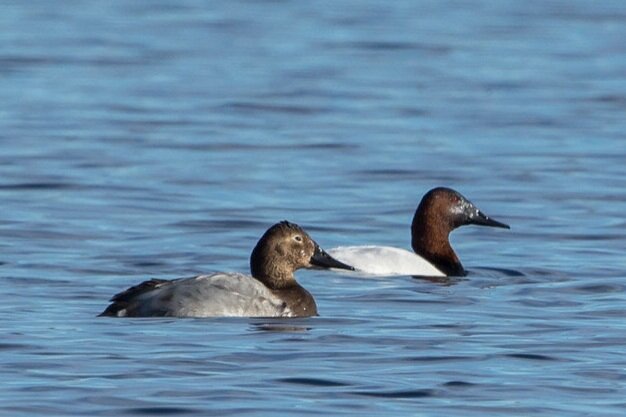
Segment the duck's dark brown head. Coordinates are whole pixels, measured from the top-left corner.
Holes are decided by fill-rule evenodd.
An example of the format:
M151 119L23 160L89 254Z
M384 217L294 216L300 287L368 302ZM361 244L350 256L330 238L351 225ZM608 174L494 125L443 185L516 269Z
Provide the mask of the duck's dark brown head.
M412 224L412 247L415 252L430 262L448 276L460 276L465 275L465 271L458 257L450 245L449 238L449 233L458 227L471 224L504 228L510 229L510 227L485 215L471 202L455 190L443 187L439 187L431 190L424 195L415 213Z

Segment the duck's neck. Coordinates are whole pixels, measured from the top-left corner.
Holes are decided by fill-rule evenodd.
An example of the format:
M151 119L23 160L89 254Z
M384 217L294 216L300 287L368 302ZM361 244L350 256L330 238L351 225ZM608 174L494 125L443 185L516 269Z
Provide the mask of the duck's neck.
M256 264L252 263L251 268L251 273L253 277L263 283L267 287L272 290L278 290L291 287L295 285L299 285L295 280L293 273L275 267L275 264L271 262L260 264Z
M313 296L304 288L294 281L294 285L280 289L272 290L272 293L278 297L286 303L288 308L290 309L294 316L300 317L313 316L317 316L317 307Z
M317 315L317 308L313 296L296 281L293 273L283 270L275 268L276 262L258 263L251 262L251 272L253 277L261 282L275 295L280 299L284 301L294 316L300 317Z
M447 276L464 276L466 273L458 257L452 248L449 242L449 232L450 228L445 224L443 219L430 217L428 220L424 218L423 214L418 211L415 215L413 220L411 229L412 239L412 247L414 252L425 259Z

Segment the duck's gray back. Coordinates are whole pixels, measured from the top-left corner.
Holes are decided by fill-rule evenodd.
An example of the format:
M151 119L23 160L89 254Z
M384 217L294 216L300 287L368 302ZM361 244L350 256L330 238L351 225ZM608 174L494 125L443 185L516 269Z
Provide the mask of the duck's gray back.
M118 316L133 316L137 317L148 316L200 317L230 316L235 317L274 317L279 316L288 317L293 314L283 301L279 299L266 287L260 282L252 277L241 274L216 273L211 275L204 275L165 282L150 290L139 294L130 302L126 308L118 312Z

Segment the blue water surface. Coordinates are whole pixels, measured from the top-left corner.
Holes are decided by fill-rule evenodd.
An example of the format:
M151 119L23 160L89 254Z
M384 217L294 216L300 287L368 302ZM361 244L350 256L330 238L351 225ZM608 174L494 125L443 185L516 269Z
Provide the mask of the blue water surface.
M504 416L625 416L626 407L626 3L619 1L259 1L153 1L61 2L8 0L0 3L0 352L0 414L13 416L256 415ZM169 278L219 271L247 271L249 252L266 228L283 218L303 225L322 246L378 244L409 248L409 223L422 194L440 184L459 190L490 216L512 225L512 231L467 226L452 235L453 244L469 273L467 278L435 281L405 277L366 280L327 271L300 271L297 278L316 298L321 316L303 319L97 319L112 294L150 277Z

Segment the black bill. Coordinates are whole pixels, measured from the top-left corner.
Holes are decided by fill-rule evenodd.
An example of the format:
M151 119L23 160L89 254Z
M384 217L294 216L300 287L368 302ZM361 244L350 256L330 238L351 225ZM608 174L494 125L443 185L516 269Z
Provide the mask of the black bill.
M470 215L470 220L471 224L486 226L503 228L510 229L510 226L501 222L495 220L487 216L478 209L471 217Z
M332 257L317 245L316 245L314 253L310 260L311 265L324 268L336 268L350 270L352 271L356 269L349 265L343 263Z

